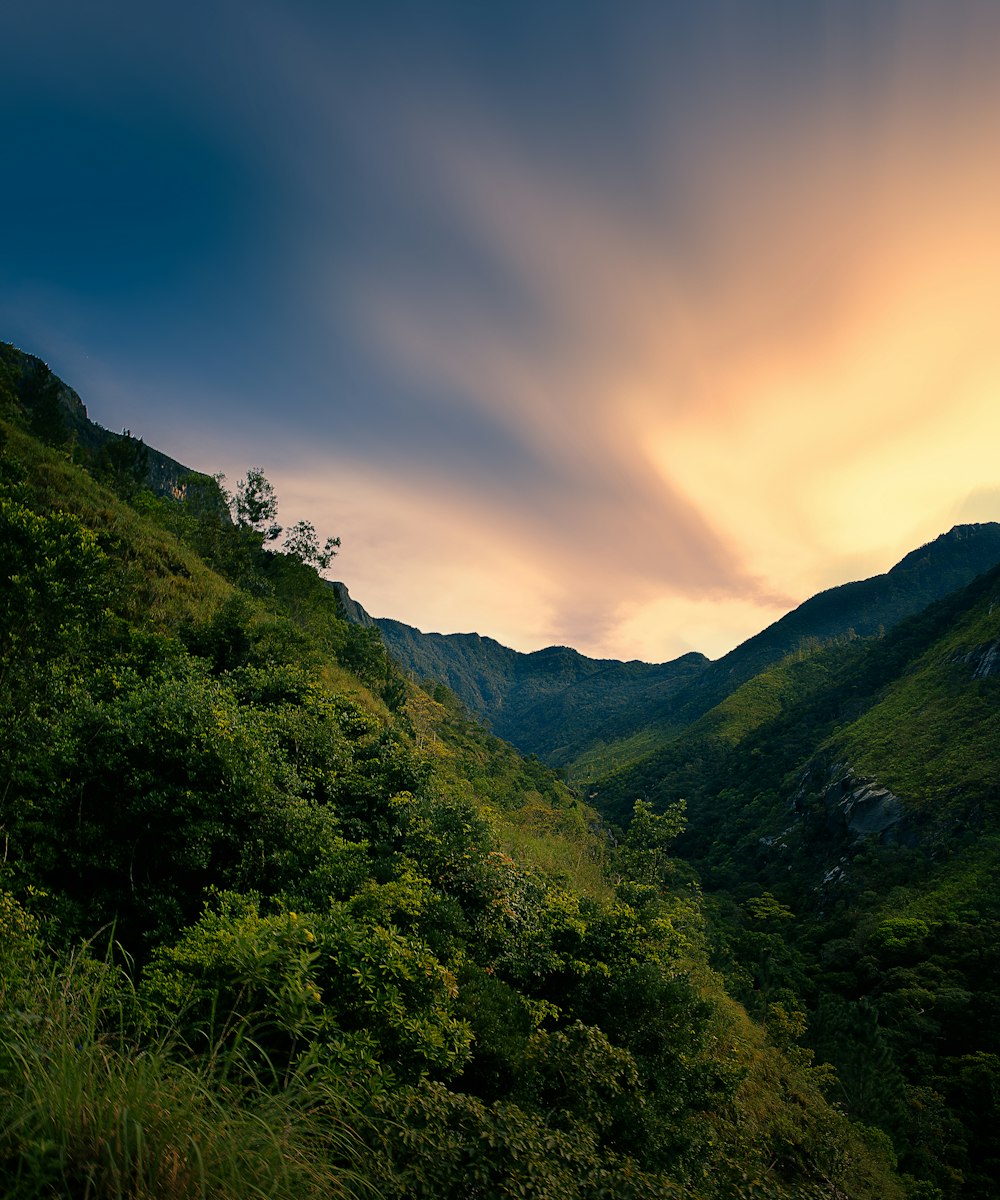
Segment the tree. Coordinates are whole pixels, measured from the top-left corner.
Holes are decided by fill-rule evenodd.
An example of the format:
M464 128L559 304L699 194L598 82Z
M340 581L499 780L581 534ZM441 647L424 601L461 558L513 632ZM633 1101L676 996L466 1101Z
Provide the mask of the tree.
M264 541L273 541L281 534L282 528L275 520L277 513L277 498L273 487L264 475L262 468L254 467L248 469L245 479L238 481L234 502L236 522L240 527L253 529L262 536Z
M618 864L622 875L639 883L659 888L663 887L670 873L672 861L669 848L674 839L684 830L686 823L686 799L680 798L669 805L663 813L657 815L649 801L635 800L632 818L624 841L618 850Z
M341 544L340 538L328 537L321 549L315 526L309 520L300 520L288 530L282 545L283 552L305 564L315 567L319 571L326 571Z
M147 484L149 457L149 452L142 438L134 439L129 429L124 429L121 434L113 437L102 447L96 459L95 474L110 486L122 499L133 500L137 492Z

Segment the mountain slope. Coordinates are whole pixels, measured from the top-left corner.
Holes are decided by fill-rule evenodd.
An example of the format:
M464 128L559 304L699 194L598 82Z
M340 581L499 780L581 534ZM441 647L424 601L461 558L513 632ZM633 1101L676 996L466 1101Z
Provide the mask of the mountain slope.
M872 636L925 608L928 604L951 593L1000 561L1000 522L958 525L929 543L911 552L885 574L831 588L814 596L712 664L676 700L668 719L685 725L716 704L740 684L810 640L824 641L841 636Z
M567 647L550 647L525 655L482 635L425 633L392 619L371 617L349 594L344 584L334 584L344 616L355 622L378 627L390 652L404 669L419 679L432 679L447 685L472 712L486 720L495 733L527 753L533 753L554 765L561 765L595 740L614 737L631 727L637 712L655 712L706 665L707 659L694 653L665 664L591 659Z
M444 689L422 690L401 678L374 630L340 620L331 590L295 556L267 549L262 534L181 493L103 485L97 459L32 438L9 377L1 369L0 474L0 1022L0 1193L15 1200L57 1195L312 1198L377 1195L384 1200L462 1200L472 1194L533 1200L903 1199L886 1151L823 1100L825 1075L779 1047L728 997L707 962L699 891L664 855L676 824L650 818L616 849L595 817L552 773L470 722Z
M647 775L656 771L656 758L664 745L742 686L788 654L828 640L870 637L889 629L993 567L1000 559L1000 523L960 525L907 555L887 573L822 591L694 676L688 684L668 695L655 712L638 708L630 730L623 730L616 741L583 750L569 766L570 778L588 786L622 766L635 765L649 758Z
M743 795L768 783L772 788L839 728L844 739L851 729L860 767L866 771L906 760L924 773L920 787L925 789L928 771L942 771L950 744L969 770L976 770L979 785L985 787L994 762L988 704L966 720L963 715L979 688L989 688L998 668L993 612L999 565L901 623L878 639L852 639L804 646L747 681L689 726L662 740L654 754L602 781L602 809L625 813L630 796L645 794L666 804L680 792L706 800L734 787ZM912 729L893 722L888 731L883 717L895 711L893 705L915 709ZM937 722L937 740L930 745L914 734L932 719ZM920 688L943 672L951 683ZM916 670L926 657L930 674ZM697 806L692 813L692 826L700 822ZM965 739L974 735L982 740L974 746ZM879 746L888 759L876 758ZM971 687L958 686L964 677Z
M1000 683L1000 566L877 638L802 649L750 680L642 763L600 784L592 798L605 810L624 816L637 794L666 809L685 796L690 821L677 849L699 871L720 915L716 930L719 959L735 990L760 1019L788 1030L838 1069L841 1100L854 1117L889 1132L906 1170L932 1182L944 1197L993 1197L1000 1179L998 1081L1000 1070Z

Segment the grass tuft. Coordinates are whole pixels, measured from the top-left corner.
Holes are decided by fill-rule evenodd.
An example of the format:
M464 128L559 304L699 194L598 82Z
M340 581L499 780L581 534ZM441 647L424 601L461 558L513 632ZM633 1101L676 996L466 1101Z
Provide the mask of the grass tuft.
M181 1045L165 1039L145 1046L128 1034L131 993L116 969L77 956L67 969L53 968L0 1014L4 1034L0 1051L0 1192L10 1200L29 1200L65 1196L89 1200L310 1200L371 1196L376 1193L366 1180L363 1143L347 1121L344 1101L315 1071L294 1072L274 1091L248 1073L248 1063L198 1058L185 1062Z

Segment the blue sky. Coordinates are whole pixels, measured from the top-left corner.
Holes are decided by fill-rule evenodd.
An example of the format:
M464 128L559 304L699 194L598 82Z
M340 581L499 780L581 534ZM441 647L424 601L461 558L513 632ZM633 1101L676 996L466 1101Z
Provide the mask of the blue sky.
M6 13L0 73L5 152L0 163L0 336L42 356L78 390L100 423L131 430L197 468L230 476L259 464L275 483L286 522L305 516L344 541L335 571L369 610L433 630L478 630L524 650L562 641L590 653L661 660L691 648L719 654L819 588L880 570L958 520L1000 518L1000 488L989 449L1000 432L1000 84L1000 9L988 2L638 2L73 4L38 1Z

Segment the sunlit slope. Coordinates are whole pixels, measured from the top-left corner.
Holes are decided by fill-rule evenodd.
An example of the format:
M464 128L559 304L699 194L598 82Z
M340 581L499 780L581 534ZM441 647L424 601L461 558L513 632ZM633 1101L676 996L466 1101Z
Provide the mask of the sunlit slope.
M845 636L865 637L879 634L959 588L1000 561L1000 523L958 525L927 544L911 552L885 574L835 587L813 596L797 608L714 663L679 700L673 719L686 722L769 664L813 640L824 641Z
M972 603L947 632L910 665L909 669L866 713L839 734L836 745L861 773L876 775L922 816L995 822L1000 781L1000 578L994 570L964 593Z
M878 635L957 589L1000 562L1000 523L960 525L907 555L887 573L820 593L695 675L687 685L676 690L654 710L639 707L634 712L632 729L581 750L567 766L570 777L582 783L601 778L613 770L639 762L670 738L693 723L745 683L788 654L833 640Z

